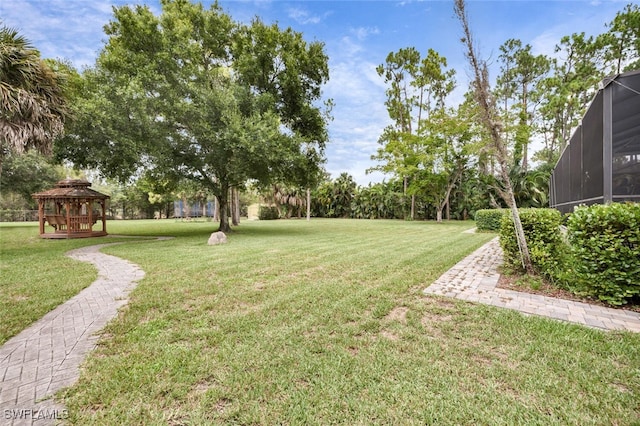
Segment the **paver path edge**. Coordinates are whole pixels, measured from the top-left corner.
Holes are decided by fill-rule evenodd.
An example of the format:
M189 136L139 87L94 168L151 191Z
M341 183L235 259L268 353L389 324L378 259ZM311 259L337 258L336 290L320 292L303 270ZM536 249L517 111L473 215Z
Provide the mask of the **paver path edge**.
M6 342L0 348L0 424L13 425L51 425L68 416L66 409L51 399L56 392L75 383L79 377L81 364L90 351L94 349L99 338L98 334L117 313L119 308L127 303L127 295L144 276L144 271L137 265L123 259L99 252L105 247L123 242L98 244L69 251L66 255L77 260L91 263L98 269L98 277L93 283ZM158 240L167 239L161 236Z
M640 333L640 313L621 309L610 308L576 301L567 300L497 288L500 275L498 268L503 263L503 255L498 236L475 251L455 265L424 290L424 294L444 296L506 308L517 310L527 315L536 315L579 324L604 330L623 330Z

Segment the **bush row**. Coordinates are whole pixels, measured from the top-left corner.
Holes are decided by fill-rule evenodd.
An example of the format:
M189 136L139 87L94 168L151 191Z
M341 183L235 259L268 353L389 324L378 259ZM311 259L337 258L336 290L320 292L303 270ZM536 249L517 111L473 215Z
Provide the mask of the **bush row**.
M561 279L562 271L564 267L563 254L566 250L560 231L562 217L559 211L554 209L520 209L519 213L531 259L536 271L555 282ZM503 249L505 263L513 268L522 270L520 251L517 242L513 220L511 214L505 214L502 219L500 229L500 241Z
M627 304L632 298L640 295L640 204L626 203L628 204L615 203L608 205L595 205L588 207L579 207L567 220L567 238L563 238L563 233L561 229L562 215L554 209L519 209L520 216L534 268L557 285L579 294L594 297L613 305ZM522 270L521 259L511 215L506 213L502 218L499 235L504 254L505 265L516 270Z
M260 206L259 209L258 216L259 220L272 220L279 219L279 212L276 206Z
M616 203L604 206L599 205L578 209L570 216L567 224L569 241L573 258L581 260L575 264L575 271L585 284L585 293L615 305L624 304L632 298L640 294L640 204L625 204Z
M498 231L500 228L502 217L510 211L507 209L483 209L476 211L475 216L476 225L478 230L483 231Z

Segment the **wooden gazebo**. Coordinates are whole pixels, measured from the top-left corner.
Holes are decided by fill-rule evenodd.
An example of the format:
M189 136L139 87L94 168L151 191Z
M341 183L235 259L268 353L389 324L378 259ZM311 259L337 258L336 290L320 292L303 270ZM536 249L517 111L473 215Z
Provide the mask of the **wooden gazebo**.
M40 238L52 238L57 239L95 237L107 235L106 228L106 200L110 197L91 189L91 183L85 180L67 179L58 182L55 188L42 192L33 194L32 197L38 201L39 225ZM45 233L45 221L53 228L53 232ZM103 222L100 230L93 229L99 219Z

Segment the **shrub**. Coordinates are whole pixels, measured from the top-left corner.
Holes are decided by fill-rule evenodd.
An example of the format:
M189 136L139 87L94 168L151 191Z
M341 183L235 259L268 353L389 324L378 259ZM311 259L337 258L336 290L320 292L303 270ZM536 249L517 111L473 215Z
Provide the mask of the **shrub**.
M575 271L577 277L583 285L584 294L595 297L612 305L621 305L629 302L631 298L640 294L640 203L614 203L607 205L597 205L577 208L568 220L568 234L572 253L576 260Z
M557 283L562 282L563 272L567 250L562 238L560 227L562 220L561 214L556 209L520 209L519 213L531 259L534 267L538 272ZM517 242L512 215L506 213L502 219L499 235L504 254L505 265L519 271L523 270L521 261L520 252Z
M272 220L279 219L279 212L276 206L260 206L259 209L258 216L259 220Z
M478 230L485 231L499 231L501 222L503 216L510 211L507 209L484 209L478 210L475 214L475 219Z

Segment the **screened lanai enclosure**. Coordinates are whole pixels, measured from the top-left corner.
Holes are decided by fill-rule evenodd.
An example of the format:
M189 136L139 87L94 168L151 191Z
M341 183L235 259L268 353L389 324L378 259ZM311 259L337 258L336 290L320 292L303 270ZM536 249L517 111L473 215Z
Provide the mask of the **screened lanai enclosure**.
M552 173L550 184L550 205L563 213L572 212L575 206L629 201L640 202L640 69L607 78L602 82L602 87L597 93L562 154Z

